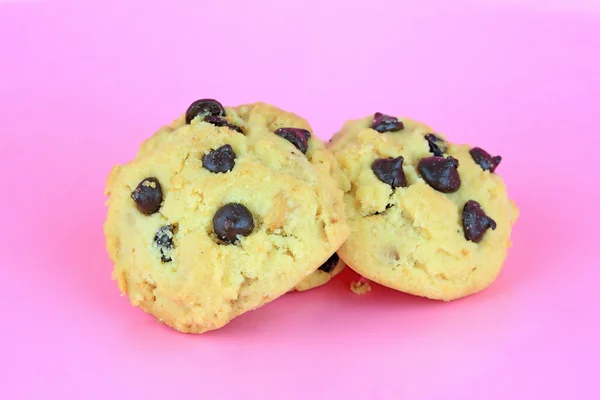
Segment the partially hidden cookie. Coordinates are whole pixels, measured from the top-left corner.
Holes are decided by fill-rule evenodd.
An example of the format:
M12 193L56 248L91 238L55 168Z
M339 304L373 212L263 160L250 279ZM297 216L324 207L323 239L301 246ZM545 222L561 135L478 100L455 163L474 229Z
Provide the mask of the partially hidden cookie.
M335 252L329 259L310 275L293 288L297 291L305 291L325 285L327 283L345 269L345 265L338 255Z
M378 113L373 116L348 121L330 142L330 148L340 165L342 179L340 184L345 193L344 198L351 234L338 253L347 265L366 278L399 291L434 299L453 300L482 290L490 285L498 275L507 256L512 228L519 214L518 208L508 196L504 182L495 171L502 158L490 154L481 148L450 143L443 135L424 124L413 120Z
M200 333L222 327L237 316L264 305L291 290L331 257L349 235L343 205L343 195L330 175L322 172L334 168L335 162L322 143L314 137L306 121L292 114L262 103L226 109L214 100L202 100L191 105L186 114L145 141L133 161L113 168L106 186L108 214L104 227L108 252L114 264L113 276L122 292L128 295L129 301L180 332Z

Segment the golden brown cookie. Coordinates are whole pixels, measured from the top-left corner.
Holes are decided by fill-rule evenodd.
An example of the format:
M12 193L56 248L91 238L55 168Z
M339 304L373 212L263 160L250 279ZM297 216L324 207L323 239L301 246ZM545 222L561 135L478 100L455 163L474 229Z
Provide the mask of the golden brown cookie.
M335 169L335 161L303 119L272 106L260 103L225 109L217 102L211 100L192 104L185 115L144 142L134 161L113 169L107 182L108 216L104 227L108 252L115 265L113 275L123 293L127 294L132 302L168 325L182 332L199 333L222 327L235 317L269 302L289 291L323 264L341 245L348 235L341 192L327 171Z
M347 265L366 278L400 291L434 299L451 300L477 292L489 286L499 273L507 255L512 227L518 216L518 209L508 196L506 188L501 178L495 171L500 159L478 148L449 143L443 135L417 121L377 113L373 116L348 121L331 140L330 147L342 170L340 185L345 193L344 200L351 234L338 253Z

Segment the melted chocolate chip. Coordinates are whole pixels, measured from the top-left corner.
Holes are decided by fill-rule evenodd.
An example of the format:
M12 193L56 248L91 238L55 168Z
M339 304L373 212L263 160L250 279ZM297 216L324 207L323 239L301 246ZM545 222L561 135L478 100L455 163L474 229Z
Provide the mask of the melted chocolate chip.
M169 254L174 247L174 236L177 230L177 225L165 225L160 228L156 233L154 238L154 242L158 249L161 254L161 261L164 263L170 262L173 260Z
M427 134L425 137L429 145L430 152L435 156L440 157L442 157L444 152L448 149L447 148L445 141L437 136L433 134Z
M371 168L379 180L387 184L393 188L402 187L407 187L407 182L406 177L402 166L404 159L402 156L395 158L381 158L376 160L372 163Z
M425 180L428 185L437 190L444 193L451 193L459 190L461 183L460 177L457 169L459 165L458 160L452 157L445 158L433 156L421 159L418 163L417 167L420 175Z
M370 128L375 130L380 133L389 132L395 132L404 129L404 124L395 117L384 114L378 112L374 114L374 118Z
M502 160L502 156L497 156L493 157L488 153L484 150L478 147L475 147L470 150L470 153L473 159L484 171L488 170L493 173Z
M131 194L131 197L134 201L138 210L143 214L148 215L156 213L160 208L162 201L162 190L159 181L153 177L149 177L140 182L136 188Z
M464 235L466 239L475 243L479 243L488 229L496 230L496 223L492 218L488 217L478 202L470 199L463 208L462 219L464 231Z
M247 236L251 234L254 229L254 222L252 213L244 205L237 203L228 203L219 208L213 218L213 229L218 238L226 243L230 244L234 243L238 240L238 236Z
M305 129L299 128L295 128L286 127L277 129L274 133L290 142L304 154L308 151L308 140L310 139L311 135L309 131Z
M232 148L229 144L227 144L209 152L202 157L203 167L211 172L216 173L225 173L230 171L234 168L235 164L236 155Z
M243 133L243 129L238 126L232 124L224 118L223 118L219 116L215 116L209 115L204 118L204 121L209 123L218 127L228 127L229 129L234 130L240 133Z
M186 112L185 117L186 124L190 124L192 120L198 116L206 117L207 116L225 116L225 110L223 106L217 101L213 99L201 99L193 102L188 108Z
M339 261L339 256L335 252L325 263L321 265L318 269L327 273L331 273L335 268Z

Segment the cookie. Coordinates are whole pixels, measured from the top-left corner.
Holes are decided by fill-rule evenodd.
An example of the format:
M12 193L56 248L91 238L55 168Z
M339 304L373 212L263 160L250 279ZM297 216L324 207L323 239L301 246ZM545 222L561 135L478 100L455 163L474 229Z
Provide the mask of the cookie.
M114 264L113 276L122 292L129 296L129 301L180 332L200 333L222 327L237 316L266 304L289 291L331 257L349 235L343 205L343 195L330 174L322 173L335 167L335 161L304 120L292 114L262 103L226 109L212 99L193 103L185 114L144 142L134 160L111 171L106 187L108 214L104 227L108 252Z
M454 144L448 141L444 135L417 121L377 113L373 116L348 121L330 142L330 147L342 170L340 185L345 193L344 198L351 234L338 253L345 263L364 277L393 289L419 296L449 301L478 292L489 286L498 275L507 256L512 228L519 214L518 208L509 198L503 181L496 171L502 157L491 155L481 148Z
M322 286L327 283L342 271L345 267L345 265L338 255L335 252L326 262L310 275L295 286L294 290L299 291L305 291Z
M312 131L307 121L291 113L285 112L271 105L262 102L226 109L217 101L213 99L201 99L192 103L188 108L185 114L181 116L171 124L160 129L151 137L142 143L137 155L141 156L161 146L174 138L170 133L196 118L237 131L248 129L247 124L251 113L253 123L259 126L266 125L272 132L291 143L306 156L309 162L315 166L320 172L321 176L331 182L330 177L336 185L341 181L341 171L335 159L327 149L320 139L312 135ZM334 272L324 273L322 269L318 269L310 276L306 278L306 282L301 282L296 289L303 291L323 285L344 269L342 264Z

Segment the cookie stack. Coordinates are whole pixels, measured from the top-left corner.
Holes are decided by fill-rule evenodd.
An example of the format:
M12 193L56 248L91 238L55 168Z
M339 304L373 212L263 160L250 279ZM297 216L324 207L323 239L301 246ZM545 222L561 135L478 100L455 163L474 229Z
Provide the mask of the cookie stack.
M111 171L107 184L108 214L104 227L108 252L115 265L113 277L134 304L180 332L200 333L220 328L239 315L255 309L293 290L306 290L325 284L347 265L370 280L404 292L435 299L450 300L472 294L490 285L501 269L510 244L510 231L519 214L495 170L501 160L480 149L448 143L445 137L420 122L379 114L347 122L325 147L304 119L263 102L227 108L211 98L194 101L184 114L143 142L134 160Z

